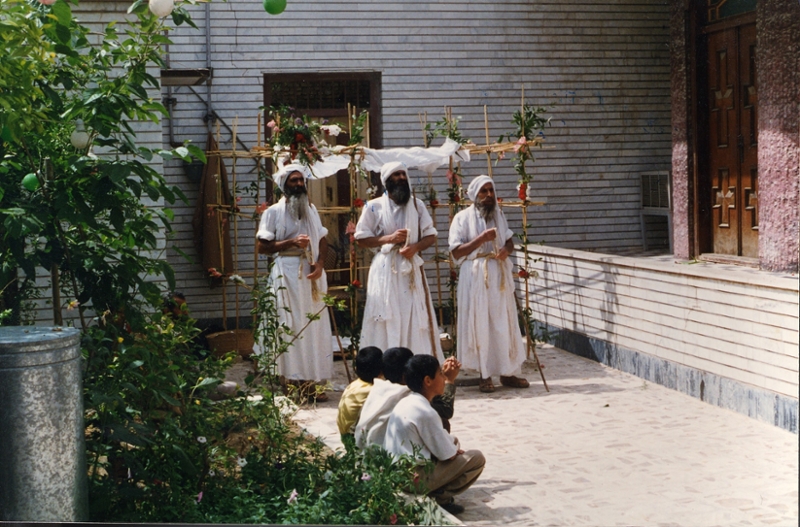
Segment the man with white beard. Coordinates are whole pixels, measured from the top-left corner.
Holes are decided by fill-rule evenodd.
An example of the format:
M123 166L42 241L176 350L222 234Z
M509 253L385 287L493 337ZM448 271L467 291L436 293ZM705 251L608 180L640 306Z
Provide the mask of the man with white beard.
M330 323L322 298L328 289L323 263L328 247L325 237L328 231L322 225L316 208L309 202L305 182L311 176L306 166L291 163L274 174L274 181L284 194L282 198L263 213L257 235L259 253L274 255L274 263L270 276L270 284L275 294L279 320L287 325L296 336L302 329L302 334L278 360L278 372L291 384L301 386L301 396L307 396L320 401L328 399L326 394L309 389L315 383L332 377L333 360ZM307 314L321 313L319 319L309 323Z
M514 251L513 232L508 227L504 214L497 205L494 183L488 176L482 175L475 178L468 187L468 196L474 204L455 215L451 225L449 235L449 248L455 262L460 265L457 299L458 304L458 356L464 367L478 370L480 374L480 391L490 393L494 391L492 376L499 375L502 386L526 388L530 385L526 379L519 377L526 355L518 323L511 263L507 258Z
M418 353L434 355L441 361L443 356L431 298L423 271L423 261L419 254L433 244L437 233L430 215L422 201L412 197L405 165L399 162L392 162L382 165L381 180L386 190L383 196L369 201L365 206L356 227L355 238L361 247L373 249L375 253L370 267L360 346L375 346L381 349L404 347Z

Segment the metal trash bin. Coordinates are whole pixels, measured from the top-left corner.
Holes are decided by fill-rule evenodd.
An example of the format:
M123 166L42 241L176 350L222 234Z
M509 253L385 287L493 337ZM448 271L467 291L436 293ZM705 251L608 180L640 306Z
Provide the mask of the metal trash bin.
M60 522L88 520L88 481L85 454L80 335L78 329L28 326L0 327L0 521L27 521Z

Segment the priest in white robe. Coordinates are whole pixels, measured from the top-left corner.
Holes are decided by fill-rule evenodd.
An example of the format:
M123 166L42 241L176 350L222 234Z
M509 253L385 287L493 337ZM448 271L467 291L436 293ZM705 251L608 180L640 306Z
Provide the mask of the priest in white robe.
M474 204L455 215L451 225L449 235L449 249L455 262L460 265L457 298L458 311L457 340L457 354L464 367L476 370L480 373L480 391L489 393L494 391L492 376L500 376L501 385L523 389L529 386L528 380L519 377L526 354L519 325L514 294L513 268L508 256L514 251L513 232L508 227L504 214L497 205L494 183L488 176L482 175L475 178L468 187L468 196Z
M355 237L359 246L375 250L369 273L366 303L363 318L360 345L382 348L405 347L417 353L435 355L441 362L443 355L433 305L423 269L423 261L419 254L432 245L437 234L433 221L423 202L412 195L405 166L402 162L391 162L383 165L380 177L386 191L381 197L369 201L364 207L356 228Z
M324 269L324 258L327 251L326 235L328 231L322 224L315 206L308 199L305 180L311 176L307 168L300 164L290 164L277 171L273 177L284 195L278 202L267 209L262 215L257 235L259 253L273 255L274 261L270 276L270 284L276 295L279 320L288 326L294 335L284 335L287 340L299 335L287 352L281 355L277 360L278 372L288 381L299 385L332 378L333 362L330 322L322 296L327 292L327 281ZM320 318L309 323L308 314L318 314ZM325 399L324 392L316 395L317 401Z

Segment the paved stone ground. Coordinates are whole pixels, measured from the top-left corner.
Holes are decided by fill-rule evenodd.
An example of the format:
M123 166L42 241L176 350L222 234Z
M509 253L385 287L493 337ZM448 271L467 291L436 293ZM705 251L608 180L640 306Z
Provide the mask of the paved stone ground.
M675 525L691 527L746 525L798 526L798 436L731 411L722 409L546 345L539 353L551 392L546 393L537 374L527 364L523 371L533 384L527 391L499 387L494 394L481 394L476 387L459 387L452 429L465 448L479 448L487 458L486 469L476 484L458 498L467 509L459 518L468 525ZM330 401L299 410L296 421L334 446L339 445L335 422L338 399L346 382L342 362L336 362L338 374Z

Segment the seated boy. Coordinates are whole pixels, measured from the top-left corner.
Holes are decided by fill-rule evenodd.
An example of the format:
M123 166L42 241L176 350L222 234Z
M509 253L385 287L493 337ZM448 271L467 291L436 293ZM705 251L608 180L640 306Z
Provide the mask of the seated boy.
M444 392L445 378L435 357L428 355L416 355L409 360L405 369L405 381L411 393L397 403L389 417L383 447L396 458L402 455L418 456L435 462L433 472L421 475L421 484L425 486L431 496L446 510L454 514L462 513L464 508L454 502L454 496L463 492L473 484L482 472L486 460L479 450L464 451L459 448L457 440L441 427L441 418L431 405L433 399Z
M358 447L363 449L370 445L382 446L389 415L396 404L410 392L406 386L403 377L406 362L413 356L413 352L406 348L397 347L387 349L383 355L383 379L375 378L373 387L365 401L355 428L355 440Z
M373 386L373 381L382 374L383 364L381 349L371 346L360 349L356 357L355 367L358 378L348 385L344 391L338 406L337 425L345 445L351 444L354 439L354 430L365 401Z

